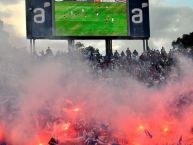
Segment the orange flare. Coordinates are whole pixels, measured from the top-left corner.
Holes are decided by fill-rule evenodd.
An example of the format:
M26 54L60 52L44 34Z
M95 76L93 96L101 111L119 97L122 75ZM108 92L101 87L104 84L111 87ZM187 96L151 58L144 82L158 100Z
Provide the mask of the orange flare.
M162 130L166 133L170 130L168 129L170 128L166 127Z
M69 129L70 125L70 123L64 123L62 126L62 130L64 130L65 131Z
M142 125L140 125L139 128L139 130L144 130L144 126Z
M78 108L76 108L72 111L77 112L79 112L80 109Z

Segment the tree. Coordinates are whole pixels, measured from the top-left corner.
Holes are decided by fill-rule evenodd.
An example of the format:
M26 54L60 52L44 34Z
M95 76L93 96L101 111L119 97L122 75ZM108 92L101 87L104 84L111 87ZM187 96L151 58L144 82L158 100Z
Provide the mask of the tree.
M172 42L172 46L175 48L176 47L183 47L184 49L189 48L193 48L193 32L189 34L183 34L181 38L176 38L178 39Z

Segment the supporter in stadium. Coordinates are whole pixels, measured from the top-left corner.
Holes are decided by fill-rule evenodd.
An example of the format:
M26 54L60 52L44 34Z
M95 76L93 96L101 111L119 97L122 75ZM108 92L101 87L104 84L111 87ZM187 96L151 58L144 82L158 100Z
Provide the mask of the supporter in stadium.
M129 48L127 48L126 53L126 54L128 61L131 57L131 52Z
M49 46L46 50L46 54L44 55L49 56L53 56L53 53L51 49L50 48Z
M117 50L113 53L115 54L112 56L116 59L119 59L119 54Z

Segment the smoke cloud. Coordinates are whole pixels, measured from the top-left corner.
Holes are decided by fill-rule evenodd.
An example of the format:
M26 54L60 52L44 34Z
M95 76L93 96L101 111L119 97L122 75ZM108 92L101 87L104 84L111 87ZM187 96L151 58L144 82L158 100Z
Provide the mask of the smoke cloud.
M124 134L131 145L176 144L182 140L186 144L192 136L193 104L193 83L192 79L193 71L193 61L182 56L178 56L177 66L173 68L167 82L161 86L153 87L149 87L129 76L120 71L112 72L107 72L106 77L97 77L87 63L81 62L79 56L70 55L59 59L53 58L37 58L35 59L24 50L12 47L9 42L9 36L0 27L0 41L2 41L0 48L0 119L0 137L13 145L32 144L37 144L43 140L46 145L50 137L57 136L61 142L65 142L65 137L61 135L56 126L52 127L49 132L45 132L42 128L49 127L49 124L56 118L61 118L67 122L77 119L81 119L103 123L108 123L116 133L120 132ZM47 134L47 136L40 136L43 134Z

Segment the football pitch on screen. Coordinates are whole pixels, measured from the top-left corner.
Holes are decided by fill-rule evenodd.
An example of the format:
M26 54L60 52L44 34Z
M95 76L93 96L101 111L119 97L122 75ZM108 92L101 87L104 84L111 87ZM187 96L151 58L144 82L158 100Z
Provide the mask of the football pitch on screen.
M127 20L126 7L126 3L122 2L88 2L66 1L62 1L60 2L55 2L55 26L56 36L128 36Z

